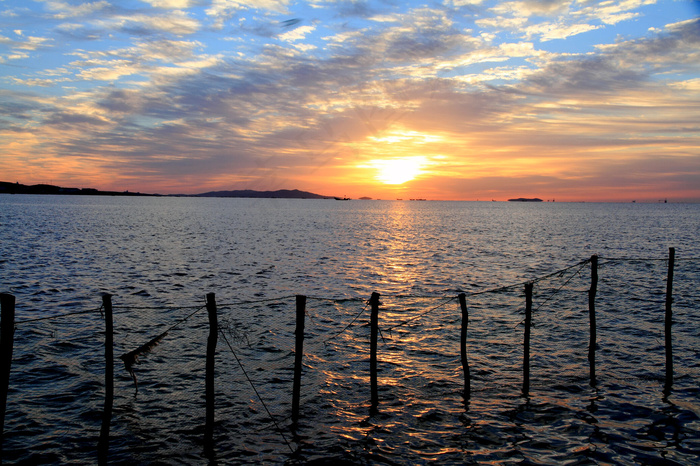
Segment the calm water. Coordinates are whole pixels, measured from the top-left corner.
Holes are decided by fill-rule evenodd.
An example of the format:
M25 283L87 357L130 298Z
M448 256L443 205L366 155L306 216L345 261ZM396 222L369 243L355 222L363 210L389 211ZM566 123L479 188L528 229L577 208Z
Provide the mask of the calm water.
M203 306L205 293L215 292L226 339L220 338L217 358L216 461L225 464L247 463L346 462L364 464L468 463L605 464L688 464L700 462L700 244L700 205L360 201L22 196L0 196L0 291L16 295L18 323L5 429L4 460L9 463L94 463L103 403L104 323L99 312L102 292L112 293L115 309L115 355L124 354L176 324L165 339L136 366L139 393L123 367L117 364L110 462L128 464L207 464L201 445L204 417L204 359L208 322ZM296 437L289 431L294 337L294 294L308 295L301 421ZM668 248L675 247L674 314L675 383L672 395L664 398L664 306ZM379 413L369 414L367 299L375 291L381 294L379 358ZM599 253L597 388L588 385L588 311L589 265L578 263ZM567 269L535 283L530 396L522 397L523 283ZM467 292L472 396L465 404L459 348L461 318L457 293ZM25 320L83 312L78 315L21 323Z

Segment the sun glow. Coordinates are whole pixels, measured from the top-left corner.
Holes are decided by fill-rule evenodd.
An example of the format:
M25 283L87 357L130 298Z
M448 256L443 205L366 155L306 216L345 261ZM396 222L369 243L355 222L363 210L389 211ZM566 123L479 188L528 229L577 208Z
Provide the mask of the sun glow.
M405 183L414 179L418 176L423 173L422 168L426 165L426 161L424 157L405 157L396 159L382 160L375 160L370 163L377 171L376 179L386 184L392 184L396 185Z

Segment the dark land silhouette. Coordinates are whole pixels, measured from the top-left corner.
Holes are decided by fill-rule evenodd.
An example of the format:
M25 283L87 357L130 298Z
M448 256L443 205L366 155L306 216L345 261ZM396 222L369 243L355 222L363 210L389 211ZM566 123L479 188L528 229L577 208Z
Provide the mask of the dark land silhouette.
M26 185L18 183L4 182L0 182L0 194L24 194L77 195L97 195L120 196L159 196L182 197L224 197L247 198L282 198L305 199L333 199L333 196L325 196L309 192L297 190L289 190L285 189L273 191L239 190L221 191L215 191L198 194L183 194L169 195L153 194L125 191L103 191L92 188L70 188L57 186L48 184Z

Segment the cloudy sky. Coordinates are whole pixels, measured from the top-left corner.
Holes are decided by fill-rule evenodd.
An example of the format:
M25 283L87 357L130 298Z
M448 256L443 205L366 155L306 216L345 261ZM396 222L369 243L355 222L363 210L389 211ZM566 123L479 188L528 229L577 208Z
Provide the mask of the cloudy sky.
M321 194L352 197L481 200L533 197L561 201L700 200L700 3L692 0L528 0L516 1L468 0L401 1L397 0L142 0L109 1L51 0L0 0L0 181L160 193L193 193L225 189L303 189Z

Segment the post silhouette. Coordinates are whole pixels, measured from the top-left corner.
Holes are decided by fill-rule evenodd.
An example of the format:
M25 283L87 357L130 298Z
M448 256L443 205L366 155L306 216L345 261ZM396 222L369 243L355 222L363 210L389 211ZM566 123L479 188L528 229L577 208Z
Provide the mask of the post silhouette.
M109 439L114 397L114 371L113 314L112 303L110 294L104 294L102 297L105 322L105 402L99 441L98 442L98 462L101 464L107 464L107 459L109 447Z
M596 357L597 335L595 300L597 291L598 275L598 255L592 255L590 260L591 268L591 286L588 293L589 303L589 324L590 330L588 355L590 379L590 386L593 387L596 385Z
M207 344L207 348L205 378L205 396L206 400L205 415L205 434L204 441L206 453L213 453L213 436L215 412L215 391L214 384L215 362L215 356L218 337L218 323L215 293L208 293L206 296L206 306L208 313L210 329Z
M465 401L469 399L471 394L470 379L470 370L467 355L467 342L468 320L468 310L466 302L466 295L462 292L458 297L460 303L462 318L460 345L460 350L461 362L463 367L464 381L464 395Z
M665 311L665 351L666 359L665 382L664 392L667 396L671 390L673 382L673 361L672 338L672 305L673 299L672 294L675 257L675 248L669 248L668 273L666 290Z
M306 296L300 295L296 295L296 304L295 357L295 361L293 383L292 406L292 425L296 427L299 417L299 411L301 384L302 363L303 353L305 318Z
M532 305L533 283L526 283L525 286L526 304L525 317L524 345L523 364L523 387L522 391L524 396L528 396L529 392L530 384L530 339L532 315Z
M0 462L2 458L2 448L4 437L4 426L10 375L12 361L14 340L15 316L15 296L2 293L0 297L1 312L0 310L0 322L1 327L0 334Z
M371 404L370 413L376 413L377 411L379 402L378 397L377 368L377 350L378 326L379 294L375 292L373 292L370 299L371 310L370 327L370 374L371 396Z

